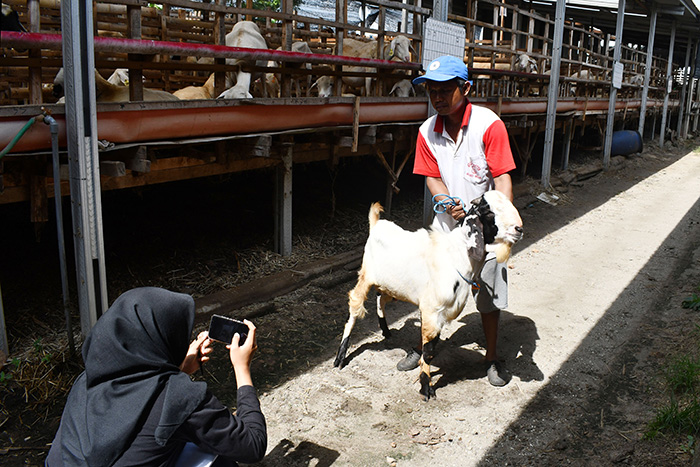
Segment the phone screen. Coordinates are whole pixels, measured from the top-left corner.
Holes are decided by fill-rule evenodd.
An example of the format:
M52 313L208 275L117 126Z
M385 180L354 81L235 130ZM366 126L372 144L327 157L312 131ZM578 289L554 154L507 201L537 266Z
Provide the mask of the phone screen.
M246 339L248 332L248 328L246 324L240 321L220 315L213 315L211 319L208 333L210 338L227 344L231 343L234 334L236 333L240 334L239 345L243 345Z

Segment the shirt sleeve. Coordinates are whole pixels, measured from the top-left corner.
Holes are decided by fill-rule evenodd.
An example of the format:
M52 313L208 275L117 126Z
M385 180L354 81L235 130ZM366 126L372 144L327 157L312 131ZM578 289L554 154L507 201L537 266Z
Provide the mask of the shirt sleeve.
M435 156L430 149L421 131L420 133L419 131L417 139L414 163L414 167L413 174L422 175L439 178L441 176Z
M262 413L255 389L251 386L242 386L238 389L237 398L237 410L235 415L212 394L207 392L207 397L200 406L196 409L179 429L179 434L198 445L204 450L245 464L258 462L264 457L267 447L267 435L265 418Z
M500 119L495 121L489 127L484 134L483 140L486 160L492 175L495 178L516 168L512 153L510 147L508 134L504 123Z

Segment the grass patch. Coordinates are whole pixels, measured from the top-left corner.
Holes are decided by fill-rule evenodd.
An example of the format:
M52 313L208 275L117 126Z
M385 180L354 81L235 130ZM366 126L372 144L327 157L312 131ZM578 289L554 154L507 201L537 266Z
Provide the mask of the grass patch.
M665 391L668 395L668 401L657 410L655 417L649 424L644 435L644 439L652 439L661 434L665 434L683 437L689 441L681 447L684 451L692 450L695 441L700 433L700 326L696 325L694 335L695 344L683 354L677 356L669 362L664 371L664 385ZM700 298L695 294L682 302L683 308L691 308L700 311Z
M700 296L696 293L693 294L693 295L683 300L682 305L683 308L690 309L697 311L700 311ZM700 292L700 287L698 289Z

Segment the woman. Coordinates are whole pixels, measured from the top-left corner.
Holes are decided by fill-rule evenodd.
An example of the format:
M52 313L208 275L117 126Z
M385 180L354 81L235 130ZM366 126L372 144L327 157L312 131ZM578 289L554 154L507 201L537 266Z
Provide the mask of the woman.
M160 466L174 465L187 441L196 444L202 450L218 456L216 465L235 465L236 461L251 463L261 460L266 451L267 439L265 420L251 379L250 363L256 347L255 328L248 320L249 334L244 344L239 346L239 334L235 335L228 348L238 387L237 412L235 416L207 390L206 383L192 381L188 375L196 371L212 351L207 333L203 332L189 345L195 312L194 301L190 296L156 288L137 288L122 294L99 320L88 336L82 348L85 370L75 382L68 397L59 428L45 463L51 467L66 465L117 466L139 465Z

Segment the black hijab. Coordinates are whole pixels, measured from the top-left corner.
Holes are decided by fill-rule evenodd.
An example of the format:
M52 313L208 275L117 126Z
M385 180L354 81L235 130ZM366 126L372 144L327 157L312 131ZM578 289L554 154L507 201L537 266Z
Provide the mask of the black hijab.
M52 450L60 447L64 465L82 465L105 466L113 464L129 446L149 413L153 403L162 390L166 389L163 411L155 436L157 442L163 445L205 397L206 383L193 381L178 368L187 353L195 314L194 300L188 295L171 292L163 289L148 287L134 289L122 294L98 321L86 339L82 351L86 369L75 382L68 397L57 436L60 446L52 446Z

